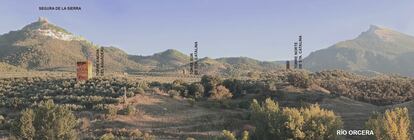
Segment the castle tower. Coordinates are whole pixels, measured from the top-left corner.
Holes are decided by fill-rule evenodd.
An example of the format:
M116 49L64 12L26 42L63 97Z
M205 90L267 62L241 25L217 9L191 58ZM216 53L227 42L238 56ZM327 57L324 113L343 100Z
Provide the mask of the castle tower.
M38 22L41 22L48 23L48 22L47 18L43 17L39 17L38 20Z

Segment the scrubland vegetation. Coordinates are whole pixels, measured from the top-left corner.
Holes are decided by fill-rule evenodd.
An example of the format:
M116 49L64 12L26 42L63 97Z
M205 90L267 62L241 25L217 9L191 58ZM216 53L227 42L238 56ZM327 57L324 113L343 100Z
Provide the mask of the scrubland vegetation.
M7 116L8 121L4 123L2 128L6 129L10 129L12 134L17 138L28 139L78 139L74 136L80 135L71 132L70 137L59 129L62 127L71 131L81 127L77 125L83 125L84 129L88 129L85 123L90 123L88 118L82 118L81 112L89 111L93 114L101 115L103 119L112 119L118 114L133 115L135 111L135 107L127 106L123 108L117 107L121 104L126 104L124 100L137 94L143 94L148 87L146 83L141 81L132 81L120 78L98 78L83 82L78 82L74 79L65 79L46 77L35 77L31 78L18 78L4 79L0 80L0 98L1 102L0 107L2 110L1 114ZM124 137L137 134L132 134L135 130L126 130ZM16 116L20 116L20 120L12 120ZM58 124L63 122L72 123L70 124ZM51 130L42 130L39 128L47 128ZM72 114L75 114L79 117L77 118ZM67 113L69 116L61 113Z
M280 109L278 104L270 99L266 99L261 106L255 99L251 105L251 119L256 127L253 137L258 140L269 140L274 138L285 139L337 139L336 130L342 129L342 122L339 116L335 115L334 112L322 109L317 105L312 105L309 107L297 109L295 108L286 108Z
M411 121L407 108L397 108L390 110L386 110L385 114L377 113L377 112L372 115L366 123L367 130L368 129L369 129L373 130L376 135L371 138L373 139L395 139L395 140L399 139L403 140L404 139L408 140L408 139L412 138L413 132L411 128Z
M142 80L122 78L96 78L83 82L79 82L74 79L45 77L17 78L0 79L0 130L7 131L11 138L24 139L146 139L159 139L158 135L165 135L173 133L177 139L209 139L246 140L297 139L338 139L342 138L336 135L336 130L342 129L347 122L343 121L340 115L331 110L325 109L317 104L321 100L311 100L306 97L312 97L314 92L321 94L322 98L333 98L341 96L381 106L411 101L414 94L414 80L409 78L394 76L384 76L368 77L342 71L327 71L316 73L312 73L305 71L283 71L271 73L264 73L248 74L248 78L227 78L216 76L203 75L198 82L190 82L182 80L176 80L170 83L162 82L151 82ZM210 123L208 127L203 125L192 129L190 125L174 128L180 131L200 131L204 129L217 132L219 134L197 135L191 133L165 132L160 128L154 128L158 131L142 130L132 124L122 124L121 127L106 129L98 128L108 123L119 123L120 119L145 118L145 108L137 106L136 97L146 97L152 94L159 94L177 101L181 104L187 104L179 110L199 110L215 112L222 112L222 119L205 116L189 121ZM412 132L410 117L407 109L401 108L387 110L383 113L374 113L365 124L367 129L373 129L376 135L369 138L402 139L411 138ZM294 98L293 102L283 102L289 98ZM151 110L160 110L160 109L148 106ZM168 108L162 108L164 112L168 112Z

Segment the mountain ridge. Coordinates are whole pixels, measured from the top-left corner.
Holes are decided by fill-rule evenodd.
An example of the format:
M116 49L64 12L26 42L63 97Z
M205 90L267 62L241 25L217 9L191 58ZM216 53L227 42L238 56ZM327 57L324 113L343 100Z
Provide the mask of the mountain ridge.
M25 26L21 29L4 34L0 36L0 61L12 65L26 69L32 70L49 71L75 71L75 67L74 64L78 61L84 61L95 57L95 51L99 46L96 45L87 40L74 35L66 30L49 22L43 18L39 18L39 20ZM106 57L105 60L109 65L118 66L116 67L107 67L108 70L120 71L128 69L135 69L139 67L138 64L134 64L123 58L124 59L119 58L119 55L111 55L112 52L109 52L108 56L118 56L116 57ZM120 60L113 60L118 59Z
M38 21L31 23L16 31L11 31L0 36L0 62L13 66L29 70L62 71L75 71L74 63L77 61L84 61L95 57L95 50L99 47L105 48L105 59L107 71L121 72L170 71L170 72L188 69L190 60L189 56L175 49L171 49L145 56L129 54L118 48L111 46L98 46L85 39L75 35L64 29L51 23L44 18L39 18ZM414 37L383 27L372 25L368 29L353 39L339 42L327 48L315 51L304 59L304 68L314 71L319 71L329 69L341 69L355 71L368 71L384 73L397 73L406 76L414 76L414 64L409 64L414 58ZM207 58L199 58L200 70L207 74L220 74L243 73L255 71L266 71L284 68L284 62L280 61L262 61L247 57L225 57L213 59Z
M119 48L111 46L99 46L85 39L75 35L63 28L50 23L46 18L39 18L38 20L25 26L19 30L9 32L0 36L0 62L13 66L29 70L52 71L75 71L75 61L84 61L91 58L94 59L96 49L100 47L104 48L105 52L105 67L106 71L121 72L148 71L179 71L183 69L188 69L190 58L189 56L175 49L170 49L150 55L146 56L135 55L129 54ZM265 62L250 58L244 57L233 57L229 58L216 58L218 59L203 58L199 59L200 69L204 69L208 74L211 69L212 73L220 73L227 72L231 69L256 70L262 70L277 67L271 62Z
M355 71L374 71L384 73L395 73L407 76L414 76L414 72L406 71L413 67L412 64L402 62L408 59L414 59L410 54L414 52L414 37L386 28L371 25L370 28L353 39L339 42L327 48L312 52L304 61L305 67L312 71L319 71L327 69L341 69Z

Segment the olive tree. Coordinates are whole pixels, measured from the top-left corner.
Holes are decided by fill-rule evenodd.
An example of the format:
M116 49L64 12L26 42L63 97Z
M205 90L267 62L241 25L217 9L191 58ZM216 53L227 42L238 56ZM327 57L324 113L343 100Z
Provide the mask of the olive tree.
M288 139L302 140L305 139L311 140L316 139L337 139L336 130L342 128L342 122L339 116L335 115L332 111L322 109L316 104L306 108L283 108L281 111L279 108L278 103L268 98L260 105L257 100L253 100L251 107L251 118L256 128L253 137L258 140Z
M27 109L22 111L20 116L17 121L13 123L12 130L13 135L19 138L24 139L42 139L46 140L55 139L77 139L75 128L77 124L77 120L71 110L64 106L59 106L54 104L52 100L43 101L38 105L32 109Z
M411 133L412 133L410 124L411 122L407 108L395 108L391 110L386 110L384 114L376 113L373 114L365 124L367 129L370 129L374 131L375 136L372 137L372 139L384 140L393 139L411 139Z

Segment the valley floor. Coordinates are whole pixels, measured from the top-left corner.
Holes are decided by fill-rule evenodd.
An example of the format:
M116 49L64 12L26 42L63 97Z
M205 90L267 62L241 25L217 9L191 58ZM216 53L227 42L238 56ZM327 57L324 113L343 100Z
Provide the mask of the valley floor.
M101 128L125 128L137 128L144 131L150 132L157 135L157 139L184 139L188 137L203 138L207 139L212 137L219 136L224 129L240 129L244 122L237 122L240 124L232 124L236 126L226 126L227 118L238 117L245 111L239 110L232 110L212 108L206 108L202 106L196 105L193 108L185 99L177 98L172 98L164 94L146 94L144 95L137 95L136 97L129 99L129 102L134 104L139 113L134 116L119 116L112 121L101 123L95 123L94 127ZM392 106L378 106L353 100L345 97L333 97L331 98L325 98L320 102L317 103L323 108L331 110L340 115L344 123L344 130L353 130L364 129L364 124L370 116L372 112L376 111L381 112L388 108L392 108L396 106L408 107L412 119L414 116L414 102L409 102ZM364 139L364 137L354 137L350 136L345 139Z
M129 99L128 103L134 104L137 110L137 114L132 116L119 115L113 121L95 122L93 127L98 128L131 128L137 128L142 131L149 132L157 136L157 139L184 139L188 137L203 138L209 138L221 135L222 130L226 128L226 119L242 113L239 111L220 109L207 108L196 105L192 106L184 99L179 97L175 98L169 97L168 95L160 93L153 93L151 94L141 94Z
M198 139L210 139L221 135L222 130L241 130L245 125L249 124L248 117L246 118L247 110L238 108L230 109L225 109L218 107L209 107L209 101L196 102L194 106L186 99L182 97L172 97L168 94L160 92L145 92L147 93L138 94L128 99L128 103L133 105L137 111L135 115L118 115L113 119L109 120L105 119L97 119L94 117L90 118L91 122L91 126L90 130L119 129L123 128L132 129L138 129L143 132L148 132L153 135L162 140L177 139L184 139L189 137L193 137ZM395 105L383 106L378 106L363 102L358 101L345 97L339 96L333 97L328 94L322 93L322 100L310 103L317 103L323 108L328 109L333 111L341 117L344 123L344 129L348 130L355 129L364 129L365 123L373 112L382 112L386 109L396 107L407 107L410 113L411 118L414 119L414 102L412 101ZM0 78L48 76L65 78L74 76L74 73L52 73L34 72L32 73L4 73L0 74ZM124 77L148 81L171 82L178 77L169 76L129 75ZM299 104L295 96L296 99L288 100L281 99L277 101L283 106L294 106ZM263 96L263 94L248 94L248 96L230 101L235 102L242 100L249 101L257 97ZM287 87L286 93L295 92L303 94L309 94L305 90ZM200 81L200 77L180 77L183 81L188 82ZM7 136L7 131L0 131L0 136ZM363 137L347 137L347 139L363 139ZM117 108L125 108L123 104L119 104ZM118 77L123 77L121 73Z

